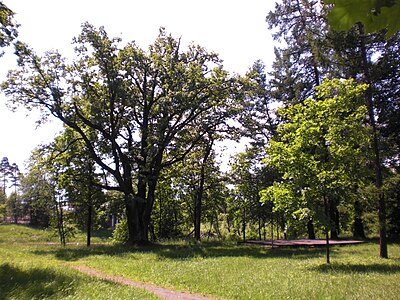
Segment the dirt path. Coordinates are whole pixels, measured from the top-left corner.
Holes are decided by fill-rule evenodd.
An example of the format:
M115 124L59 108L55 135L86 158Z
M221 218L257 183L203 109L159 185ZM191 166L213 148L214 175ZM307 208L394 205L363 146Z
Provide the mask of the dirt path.
M137 288L144 289L158 296L163 299L168 300L173 300L177 299L186 300L209 300L213 299L199 295L181 292L177 292L150 284L142 283L124 277L116 276L111 276L101 272L97 270L86 266L81 265L79 266L71 266L75 269L83 273L102 279L114 282L125 285L132 286Z

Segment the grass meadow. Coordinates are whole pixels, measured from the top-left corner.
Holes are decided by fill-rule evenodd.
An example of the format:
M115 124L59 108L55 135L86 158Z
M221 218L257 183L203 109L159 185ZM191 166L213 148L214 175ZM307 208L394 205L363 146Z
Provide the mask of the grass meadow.
M143 247L118 246L104 243L104 238L94 238L93 242L99 242L88 248L84 245L84 236L77 236L74 242L64 247L56 244L57 240L48 232L15 225L0 225L0 299L157 299L153 295L144 291L89 277L71 268L74 265L86 265L109 275L124 276L134 280L149 283L179 291L186 291L222 299L400 299L400 246L396 244L389 244L389 259L378 258L379 248L375 242L348 246L336 246L332 248L331 265L325 264L325 252L323 248L274 248L240 245L224 242L206 242L198 243L183 241L165 242L155 245Z

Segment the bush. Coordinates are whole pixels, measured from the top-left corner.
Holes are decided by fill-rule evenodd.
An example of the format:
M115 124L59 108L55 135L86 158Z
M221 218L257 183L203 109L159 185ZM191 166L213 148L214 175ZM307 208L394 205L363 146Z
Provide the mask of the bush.
M117 244L123 244L127 243L128 239L128 227L126 219L122 219L116 226L115 230L113 231L112 238L112 243Z

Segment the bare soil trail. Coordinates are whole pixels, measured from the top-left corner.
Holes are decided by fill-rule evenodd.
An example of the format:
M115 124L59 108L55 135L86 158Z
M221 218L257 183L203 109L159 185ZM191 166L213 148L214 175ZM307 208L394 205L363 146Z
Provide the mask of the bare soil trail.
M81 265L76 266L71 267L81 272L91 276L110 281L125 285L131 286L137 288L144 289L160 297L161 299L170 300L180 299L181 300L211 300L212 298L207 297L200 295L182 292L178 292L150 284L135 281L131 279L125 277L117 276L111 276L89 267Z

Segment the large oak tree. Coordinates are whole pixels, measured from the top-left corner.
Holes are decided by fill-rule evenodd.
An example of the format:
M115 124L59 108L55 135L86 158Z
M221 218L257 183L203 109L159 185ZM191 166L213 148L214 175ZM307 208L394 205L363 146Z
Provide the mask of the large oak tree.
M175 39L161 29L157 40L145 51L132 42L122 47L120 39L110 39L103 28L97 29L88 24L84 24L81 35L75 39L76 58L69 64L58 52L48 52L41 58L23 44L18 44L19 69L9 73L7 81L3 85L3 89L13 104L25 106L30 109L39 108L43 113L43 121L51 114L79 134L96 164L108 175L108 180L102 184L105 189L123 191L129 230L129 243L147 242L150 219L153 208L157 183L161 170L183 159L213 126L229 115L229 108L235 83L223 69L221 61L216 54L208 52L200 46L191 45L183 52L179 40Z

